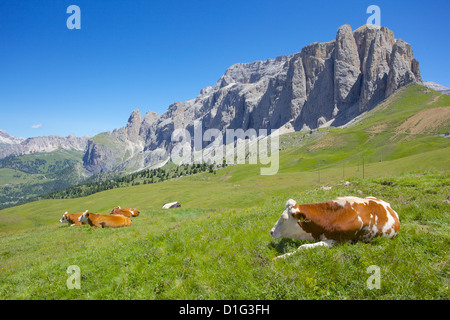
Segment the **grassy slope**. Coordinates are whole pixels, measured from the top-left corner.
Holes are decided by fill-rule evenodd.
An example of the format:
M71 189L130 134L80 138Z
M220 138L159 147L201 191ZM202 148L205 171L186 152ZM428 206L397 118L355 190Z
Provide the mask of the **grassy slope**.
M415 299L419 298L448 299L449 204L441 202L450 195L449 166L450 140L425 134L400 142L390 138L396 135L395 130L405 119L423 109L450 104L449 98L441 96L435 101L437 93L424 94L421 86L411 86L399 93L388 108L391 122L382 132L372 133L373 126L386 123L382 114L385 110L375 111L359 125L345 129L329 129L319 138L308 137L300 141L304 133L294 133L284 137L296 141L295 148L287 148L280 153L281 168L277 176L259 176L259 166L241 165L218 170L216 175L206 173L157 184L111 190L80 199L42 201L0 211L0 230L5 232L0 238L0 297L11 299L92 299L258 299L377 298ZM272 239L268 232L278 218L288 197L304 203L322 201L345 195L377 196L389 202L400 215L402 230L395 240L380 239L371 244L342 245L331 249L319 249L302 253L284 261L271 262L272 257L294 249L304 242ZM64 211L76 212L87 210L106 213L115 205L138 207L142 212L130 228L112 229L69 228L57 222ZM374 264L381 268L382 290L367 290L367 267ZM82 290L67 290L68 265L79 265L82 273ZM168 211L160 209L162 203L178 200L184 207ZM370 179L361 180L360 154L367 154L365 173ZM322 161L321 180L318 184L317 161ZM333 184L332 191L321 190L320 184ZM348 187L342 186L343 175L353 183Z
M3 186L7 184L19 184L36 183L41 182L41 180L45 179L43 174L30 174L16 170L7 168L1 168L0 171L0 186Z
M67 187L79 181L79 174L73 166L82 160L82 152L78 151L57 150L52 152L25 155L15 157L9 161L8 167L15 164L14 169L8 168L0 168L0 194L6 195L6 202L16 203L28 198L45 193ZM35 165L44 159L46 164Z
M18 164L19 172L21 167L25 167L22 171L27 172L26 167L22 165L25 163L32 163L38 160L44 160L47 162L45 164L40 166L36 169L37 173L42 174L50 174L54 172L50 170L50 166L55 166L56 162L60 162L69 161L72 163L81 161L84 152L72 150L65 150L61 149L50 152L44 153L38 153L19 156L14 157L10 162L17 162Z

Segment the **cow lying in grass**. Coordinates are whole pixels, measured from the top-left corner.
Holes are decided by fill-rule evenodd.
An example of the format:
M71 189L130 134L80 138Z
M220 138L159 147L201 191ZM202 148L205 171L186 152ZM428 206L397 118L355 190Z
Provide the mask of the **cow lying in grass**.
M68 223L69 226L82 226L80 225L84 224L77 219L83 214L82 212L78 213L69 214L68 212L65 212L60 220L60 223ZM87 210L86 212L88 212Z
M102 228L109 227L113 228L129 226L131 225L132 221L131 219L122 215L108 215L85 212L78 219L80 222L88 224L92 227L98 228Z
M400 229L400 222L397 213L392 209L388 203L373 197L368 197L364 199L353 197L345 197L322 203L298 205L293 199L287 201L284 212L273 228L269 233L275 238L291 238L318 242L311 244L304 244L297 249L312 248L319 246L331 247L333 244L341 242L353 242L358 241L369 242L380 235L388 238L392 238L396 236ZM274 259L287 257L295 253L288 253Z
M139 216L140 212L139 210L132 208L126 208L122 209L119 205L118 207L114 207L110 214L113 215L122 215L128 217L135 217Z

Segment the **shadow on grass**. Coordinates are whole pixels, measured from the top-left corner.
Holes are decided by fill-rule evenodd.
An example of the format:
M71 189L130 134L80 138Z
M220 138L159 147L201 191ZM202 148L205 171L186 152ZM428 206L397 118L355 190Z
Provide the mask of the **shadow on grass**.
M268 245L269 248L275 250L280 254L295 250L301 245L305 243L305 241L298 240L294 239L286 239L284 238L279 241L275 240L272 240Z

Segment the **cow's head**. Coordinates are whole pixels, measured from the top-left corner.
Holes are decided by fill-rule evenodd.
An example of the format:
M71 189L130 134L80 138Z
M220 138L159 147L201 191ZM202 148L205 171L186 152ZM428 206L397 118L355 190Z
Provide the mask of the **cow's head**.
M298 219L294 215L299 211L296 207L296 203L293 199L289 199L286 204L285 209L273 228L271 229L270 234L275 238L293 238L303 240L310 235L300 227Z
M118 211L120 208L118 205L117 207L113 207L113 211L112 209L111 214L115 213L117 209Z
M89 212L87 209L78 219L78 221L86 224L88 223L89 213Z
M68 212L65 212L60 220L60 224L61 223L67 222L68 224Z
M133 217L135 217L139 216L140 212L139 210L133 209L131 211Z

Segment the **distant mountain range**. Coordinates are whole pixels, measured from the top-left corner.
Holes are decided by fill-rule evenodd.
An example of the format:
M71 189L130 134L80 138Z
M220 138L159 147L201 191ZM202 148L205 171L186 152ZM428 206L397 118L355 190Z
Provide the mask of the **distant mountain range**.
M428 81L427 82L423 82L423 84L429 88L447 95L450 95L450 88L448 88L434 82Z
M1 130L0 131L0 145L11 145L20 144L23 140L24 142L25 138L21 138L12 136L5 131Z
M338 30L334 40L323 43L313 43L303 48L300 52L271 59L249 63L239 63L230 67L214 86L203 88L195 99L174 103L161 115L149 111L143 117L138 109L132 112L126 126L113 131L101 133L92 138L71 136L64 138L53 136L26 139L13 137L4 132L0 131L0 158L11 155L53 151L58 148L84 150L83 167L91 174L115 171L133 171L170 162L170 153L174 145L170 138L175 129L186 129L193 138L194 121L201 121L203 131L212 127L223 132L227 129L268 129L309 130L326 126L340 126L371 109L391 95L398 89L412 82L422 83L418 61L414 58L411 45L394 37L394 33L387 28L365 25L353 31L349 25L343 25Z
M80 138L70 134L68 137L62 137L51 135L52 136L35 137L26 139L14 137L2 130L0 130L0 159L10 156L16 156L36 153L51 152L58 149L83 151L85 150L90 137L86 136Z

